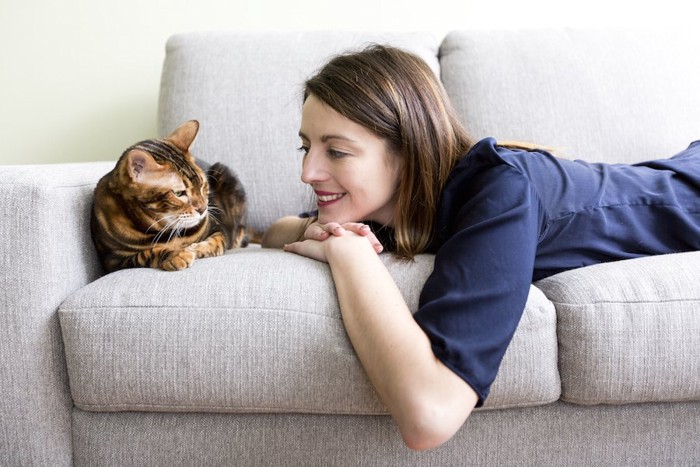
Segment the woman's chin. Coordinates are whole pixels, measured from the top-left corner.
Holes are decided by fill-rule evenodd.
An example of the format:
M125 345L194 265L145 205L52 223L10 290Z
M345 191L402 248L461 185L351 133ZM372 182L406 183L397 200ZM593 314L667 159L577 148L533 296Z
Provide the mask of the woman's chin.
M335 216L328 213L319 212L318 219L319 224L325 224L333 222L337 223L342 224L349 222L358 222L355 220L351 220L346 216Z

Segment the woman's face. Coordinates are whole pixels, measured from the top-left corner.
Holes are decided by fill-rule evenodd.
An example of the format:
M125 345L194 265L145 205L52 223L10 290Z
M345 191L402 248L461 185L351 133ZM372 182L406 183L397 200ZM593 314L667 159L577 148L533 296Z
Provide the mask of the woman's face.
M401 166L401 158L388 150L385 141L366 128L346 118L314 96L310 94L303 106L300 134L304 155L301 180L312 187L316 195L320 223L336 222L340 223L370 220L392 226Z

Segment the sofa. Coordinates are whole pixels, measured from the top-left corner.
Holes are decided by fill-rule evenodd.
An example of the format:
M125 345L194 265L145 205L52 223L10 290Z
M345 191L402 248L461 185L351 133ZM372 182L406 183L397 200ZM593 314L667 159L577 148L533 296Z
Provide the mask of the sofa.
M103 274L88 230L92 193L97 180L112 168L119 154L103 154L105 162L0 166L0 304L0 466L122 465L157 466L188 465L700 465L700 253L688 252L595 265L561 273L532 285L524 314L484 407L476 409L459 432L443 446L422 453L409 450L368 381L345 334L328 265L282 251L253 245L197 262L180 273L137 268ZM402 47L421 55L438 74L471 136L534 142L551 147L563 157L612 162L630 162L672 156L700 137L700 34L696 31L546 29L542 30L460 30L439 39L428 33L311 32L297 33L210 32L178 34L168 39L160 90L158 125L164 135L186 119L199 119L202 128L192 151L199 159L226 162L240 177L249 195L249 225L262 231L279 217L309 210L313 198L300 180L299 129L302 81L335 53L375 41ZM380 255L414 311L422 285L432 267L433 257L425 254L406 261Z

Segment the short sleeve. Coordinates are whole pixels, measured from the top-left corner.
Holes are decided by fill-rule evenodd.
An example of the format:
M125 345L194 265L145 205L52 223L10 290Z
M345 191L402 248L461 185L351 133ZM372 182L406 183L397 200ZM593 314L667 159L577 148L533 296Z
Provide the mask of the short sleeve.
M430 339L434 353L442 362L463 379L478 393L480 406L486 399L503 357L521 317L530 288L539 234L540 204L528 178L514 167L504 164L486 168L470 179L468 184L460 184L464 189L450 192L452 209L449 233L446 241L437 249L434 270L424 285L415 319Z

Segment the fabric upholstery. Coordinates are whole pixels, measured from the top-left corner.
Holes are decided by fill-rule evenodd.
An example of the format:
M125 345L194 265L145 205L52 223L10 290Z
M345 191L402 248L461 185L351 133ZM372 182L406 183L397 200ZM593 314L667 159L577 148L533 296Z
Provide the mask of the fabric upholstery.
M0 465L70 465L72 461L70 411L71 405L61 336L56 311L60 303L73 291L95 279L99 273L89 233L90 193L106 166L98 163L37 166L15 166L2 168L0 179L0 316L0 423Z
M560 366L563 400L584 404L698 400L700 396L700 290L697 284L700 277L700 252L658 256L598 265L567 272L543 280L536 283L554 303L557 310Z
M276 412L375 414L386 413L362 370L343 328L333 285L327 265L278 250L251 248L236 251L222 257L196 261L191 269L175 273L147 269L124 271L110 274L81 289L61 306L60 313L73 397L76 406L86 410ZM502 407L543 404L557 400L560 392L557 364L554 308L537 289L533 288L528 306L487 407ZM420 255L414 264L382 255L413 312L423 283L432 269L432 255Z
M700 457L700 444L696 441L700 428L700 402L689 403L586 407L557 403L542 407L502 410L474 413L456 436L442 447L426 452L413 452L403 446L398 432L389 416L334 416L291 414L258 414L232 415L212 414L108 413L74 412L74 441L77 465L139 465L162 466L180 465L311 466L463 466L608 466L695 465Z
M167 134L184 120L197 119L201 124L200 132L193 148L195 155L210 162L224 161L238 174L248 193L251 225L261 230L280 217L309 210L310 194L299 180L301 169L300 140L298 136L304 81L332 55L348 49L356 49L373 42L396 45L419 54L439 73L437 58L438 40L428 33L379 34L340 32L276 33L256 33L212 32L175 35L168 42L163 72L159 110L159 126L161 134Z
M448 34L440 48L442 80L461 118L475 138L492 136L500 140L519 140L549 146L565 157L596 162L635 162L672 156L700 137L700 97L694 77L700 76L700 61L695 58L700 47L700 37L694 31L550 29L552 30L454 31Z

